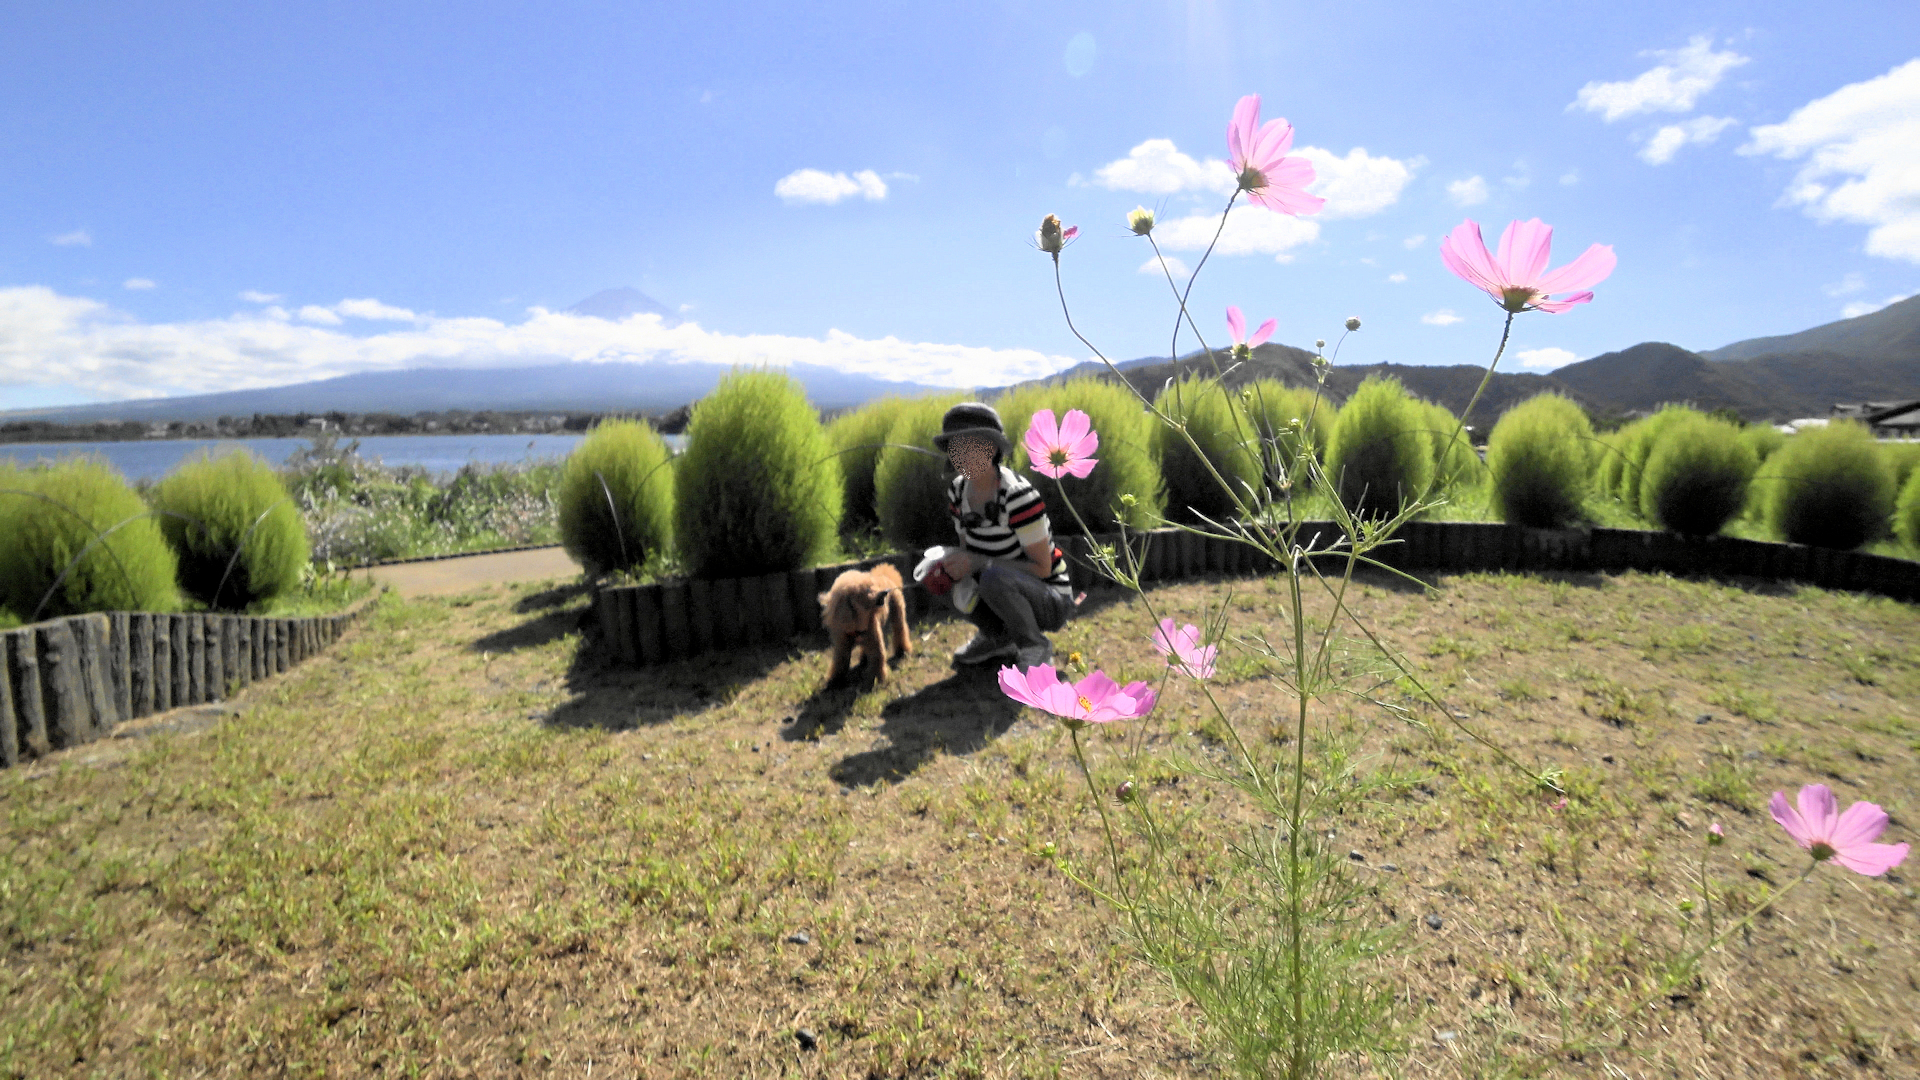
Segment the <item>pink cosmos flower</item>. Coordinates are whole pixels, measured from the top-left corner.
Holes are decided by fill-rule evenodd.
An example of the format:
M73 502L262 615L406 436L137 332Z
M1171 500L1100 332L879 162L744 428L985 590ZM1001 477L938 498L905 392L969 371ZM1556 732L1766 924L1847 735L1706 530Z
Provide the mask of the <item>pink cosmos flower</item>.
M1097 670L1073 684L1060 681L1056 670L1049 664L1033 665L1024 675L1014 666L1002 667L999 672L999 682L1003 692L1013 699L1063 718L1071 727L1090 722L1101 723L1144 716L1154 705L1157 695L1144 680L1121 687L1102 671Z
M1585 290L1608 277L1617 263L1611 246L1594 244L1570 264L1547 273L1552 228L1535 219L1511 222L1501 236L1497 255L1488 254L1477 223L1467 219L1441 240L1441 259L1452 273L1489 293L1504 310L1515 313L1534 309L1558 314L1593 299L1591 291L1579 291L1555 300L1550 297L1576 290Z
M1076 409L1068 411L1063 421L1057 424L1053 409L1042 409L1034 414L1024 440L1033 468L1045 475L1058 480L1070 472L1077 478L1084 478L1091 473L1098 460L1090 456L1098 449L1098 435L1092 431L1088 414Z
M1247 95L1238 102L1228 129L1230 161L1240 189L1248 192L1250 200L1271 210L1295 215L1315 213L1324 205L1325 199L1309 194L1303 189L1316 178L1312 163L1301 157L1286 157L1293 140L1293 127L1283 119L1274 119L1263 126L1259 124L1260 95Z
M1196 679L1210 678L1215 672L1214 661L1218 646L1199 647L1200 631L1190 623L1176 631L1172 618L1163 618L1153 636L1152 644L1162 655L1170 655L1169 664Z
M1876 804L1855 801L1843 814L1837 812L1837 801L1828 786L1817 784L1801 787L1796 800L1799 809L1790 808L1783 792L1774 792L1769 808L1775 821L1819 862L1830 858L1849 869L1866 876L1879 876L1904 860L1910 845L1872 843L1888 825L1888 814Z
M1244 358L1251 350L1269 339L1277 326L1277 319L1270 318L1255 331L1250 339L1246 336L1244 316L1238 306L1228 306L1227 311L1227 322L1234 344L1234 355Z

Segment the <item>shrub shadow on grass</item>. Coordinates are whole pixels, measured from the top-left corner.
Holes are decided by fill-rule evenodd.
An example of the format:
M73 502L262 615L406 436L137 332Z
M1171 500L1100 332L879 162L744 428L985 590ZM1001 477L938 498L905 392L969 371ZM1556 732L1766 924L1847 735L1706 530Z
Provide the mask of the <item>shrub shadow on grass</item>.
M516 613L525 614L563 607L578 598L591 595L593 587L590 582L580 580L528 593L515 601L512 608Z
M568 610L561 607L519 625L483 636L467 646L472 652L505 653L540 647L591 626L593 621L591 608Z
M573 697L552 710L543 720L550 726L621 731L654 725L710 708L743 687L762 679L787 660L805 637L787 643L719 652L685 660L641 668L629 667L612 659L604 648L589 642L576 651L564 682Z
M898 784L939 753L969 754L984 748L992 738L1008 730L1017 720L1023 706L1004 695L998 683L998 664L989 664L982 668L965 668L911 695L892 702L882 709L879 733L889 739L886 746L850 755L833 765L828 772L835 781L849 788L878 783Z

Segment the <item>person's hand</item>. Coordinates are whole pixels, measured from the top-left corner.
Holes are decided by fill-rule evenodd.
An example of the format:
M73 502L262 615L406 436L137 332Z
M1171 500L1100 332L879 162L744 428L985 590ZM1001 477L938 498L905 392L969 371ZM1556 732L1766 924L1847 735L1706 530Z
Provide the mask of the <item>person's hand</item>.
M957 582L971 575L976 567L976 558L974 554L963 549L949 553L942 561L941 565L945 568L949 576Z

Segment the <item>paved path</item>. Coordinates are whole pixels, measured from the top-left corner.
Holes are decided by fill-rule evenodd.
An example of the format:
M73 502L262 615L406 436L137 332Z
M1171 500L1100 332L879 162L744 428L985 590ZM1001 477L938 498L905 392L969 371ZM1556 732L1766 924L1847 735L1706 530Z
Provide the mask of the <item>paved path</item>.
M496 554L485 554L373 567L367 571L374 579L388 584L404 597L453 594L492 584L537 580L577 578L583 569L570 558L562 547L554 547Z

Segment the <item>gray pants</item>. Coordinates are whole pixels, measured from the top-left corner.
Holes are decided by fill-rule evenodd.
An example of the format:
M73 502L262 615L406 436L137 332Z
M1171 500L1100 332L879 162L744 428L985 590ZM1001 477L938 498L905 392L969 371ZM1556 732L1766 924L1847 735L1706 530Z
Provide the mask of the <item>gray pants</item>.
M1071 600L1057 595L1049 585L1026 571L993 562L980 572L977 579L978 601L967 618L985 634L1012 640L1020 646L1051 645L1042 631L1057 631L1063 627L1073 606ZM952 595L950 591L945 597L950 605Z

